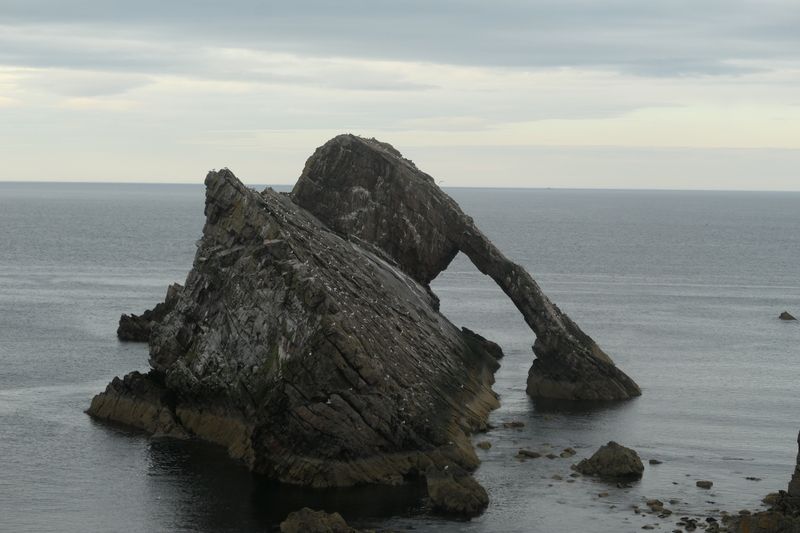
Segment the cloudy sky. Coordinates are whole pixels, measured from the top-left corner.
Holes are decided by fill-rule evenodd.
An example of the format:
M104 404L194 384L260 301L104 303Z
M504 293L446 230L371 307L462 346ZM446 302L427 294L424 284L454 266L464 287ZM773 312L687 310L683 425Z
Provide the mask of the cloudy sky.
M0 159L5 170L0 180L131 181L200 182L208 169L228 166L249 183L293 183L313 149L337 133L350 132L390 142L425 170L450 186L693 188L800 190L800 3L796 0L411 0L223 1L0 0Z

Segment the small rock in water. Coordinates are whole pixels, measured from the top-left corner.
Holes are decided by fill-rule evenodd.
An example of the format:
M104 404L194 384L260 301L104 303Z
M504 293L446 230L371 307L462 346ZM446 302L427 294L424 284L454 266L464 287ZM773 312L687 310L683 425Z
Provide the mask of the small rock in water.
M602 498L604 497L608 497L609 495L609 493L607 492L602 492L598 494L598 497Z
M585 459L576 465L575 469L582 474L610 478L641 477L644 470L644 467L637 453L633 450L620 445L612 441L597 450L589 459Z
M508 422L504 422L503 425L504 428L521 428L525 426L525 423L520 421L510 421Z
M351 529L339 513L327 513L323 511L315 511L309 508L304 508L298 511L290 513L286 519L280 525L280 529L281 533L348 533L355 530Z
M552 453L548 453L545 457L549 459L555 459L559 457Z
M761 481L761 478L755 477L747 477L744 479L748 480L753 481Z
M767 505L773 505L777 503L780 499L780 494L776 492L774 492L766 495L762 500L763 503Z
M662 461L655 459L650 459L649 462L650 465L657 465L662 464Z
M779 319L787 321L791 321L796 320L796 318L786 311L784 311L779 315Z
M518 457L535 459L540 457L543 455L540 453L535 451L524 449L520 449L517 455Z
M566 458L574 456L577 453L573 448L570 447L566 448L560 453L560 458Z
M657 499L651 499L646 502L646 505L654 512L659 512L664 509L663 508L663 502Z
M490 449L493 445L488 441L482 441L478 443L477 442L476 446L481 449L486 450Z
M709 489L713 486L713 482L706 480L699 480L695 483L697 487L705 489Z

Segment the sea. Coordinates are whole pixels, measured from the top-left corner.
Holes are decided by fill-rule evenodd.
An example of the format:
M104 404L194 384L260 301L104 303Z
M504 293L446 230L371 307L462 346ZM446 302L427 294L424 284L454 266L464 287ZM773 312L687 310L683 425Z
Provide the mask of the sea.
M148 368L146 345L118 342L115 331L121 313L140 313L163 299L168 285L186 279L203 226L204 188L200 185L0 183L0 532L271 532L288 513L304 506L339 511L352 525L404 531L469 532L634 532L649 524L670 532L681 516L706 516L760 507L763 495L785 488L795 465L800 414L800 323L777 320L784 309L800 318L800 193L541 189L446 189L508 257L523 265L545 290L642 388L642 397L608 406L533 401L524 392L535 337L504 293L460 255L432 284L445 316L499 343L506 352L494 386L502 404L489 418L495 428L474 438L491 442L490 450L476 450L482 462L475 475L492 500L485 514L468 522L442 519L426 513L417 488L310 491L282 485L254 476L216 447L197 442L154 439L139 432L93 421L83 411L113 377ZM646 463L642 480L622 487L585 477L572 478L570 466L611 440L635 449ZM557 454L568 446L578 451L575 457L520 461L515 454L522 448ZM674 513L666 519L633 511L655 497ZM696 487L697 479L713 481L710 491ZM508 421L524 422L522 429L503 428Z

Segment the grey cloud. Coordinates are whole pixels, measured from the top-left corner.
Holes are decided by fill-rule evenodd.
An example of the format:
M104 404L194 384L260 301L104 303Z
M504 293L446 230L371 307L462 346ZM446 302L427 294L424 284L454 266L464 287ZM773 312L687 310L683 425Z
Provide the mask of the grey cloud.
M235 2L142 0L138 2L31 0L7 0L0 9L0 19L15 25L45 26L58 25L85 32L111 28L146 41L190 49L200 46L232 46L315 55L427 61L467 65L504 66L530 68L567 66L607 68L649 75L684 75L744 72L748 70L735 62L743 60L781 60L795 62L800 59L800 4L793 0L677 0L667 1L615 0L599 2L591 0L488 1L443 1L369 2L360 0L272 2L241 0ZM123 56L112 62L100 50L86 56L54 53L60 62L82 66L94 62L119 68L181 68L180 62L170 64L161 57ZM3 60L14 59L3 53Z

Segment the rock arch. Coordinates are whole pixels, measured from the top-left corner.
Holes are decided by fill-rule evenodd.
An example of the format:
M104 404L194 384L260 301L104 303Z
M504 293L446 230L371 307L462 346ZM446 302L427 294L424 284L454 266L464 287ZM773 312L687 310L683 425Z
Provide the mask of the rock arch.
M534 397L577 400L619 400L641 395L640 389L587 334L549 299L526 270L510 260L478 229L473 220L462 211L456 202L439 188L432 177L421 171L389 144L352 135L340 135L327 142L310 157L290 196L294 202L312 213L333 230L378 247L390 256L406 273L425 286L447 267L459 251L465 254L482 273L491 277L512 301L537 337L533 349L536 356L528 376L527 393Z

